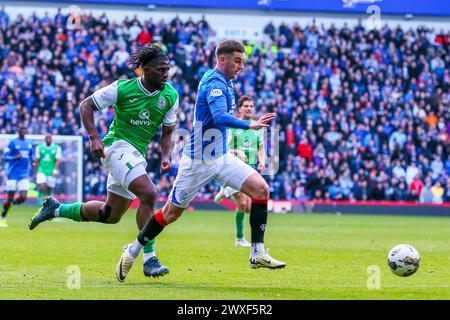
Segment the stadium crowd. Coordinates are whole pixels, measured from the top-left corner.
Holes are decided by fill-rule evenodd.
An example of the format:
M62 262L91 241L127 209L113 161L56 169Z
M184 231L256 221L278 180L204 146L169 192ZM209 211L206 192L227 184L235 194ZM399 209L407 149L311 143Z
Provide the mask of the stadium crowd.
M236 93L255 97L257 114L275 111L278 115L269 131L269 136L279 138L278 153L272 140L270 163L279 169L265 176L270 186L272 199L377 200L434 202L450 202L450 73L449 32L428 28L408 29L384 27L380 30L368 30L360 23L353 28L317 25L314 21L305 26L269 23L264 29L265 41L261 43L245 42L247 62L235 84ZM190 130L198 82L206 71L214 65L214 51L219 39L205 19L182 21L178 16L170 21L141 20L136 15L121 22L110 21L105 13L98 18L87 12L80 17L80 29L63 14L10 18L4 9L0 9L0 133L16 134L19 122L25 122L31 134L42 134L48 130L54 134L69 135L83 134L77 105L95 90L116 80L135 76L135 71L128 68L127 60L134 47L151 42L159 43L169 55L172 64L171 81L181 96L177 127ZM158 173L160 157L158 139L151 143L148 154L148 169L162 196L167 196L176 173L184 138L177 135L172 158L173 172L162 176ZM105 195L106 175L98 160L85 151L85 191L87 195ZM101 136L106 134L114 113L111 108L97 115L96 123ZM199 197L211 198L220 186L214 182L203 189ZM89 150L89 143L85 136L85 150Z

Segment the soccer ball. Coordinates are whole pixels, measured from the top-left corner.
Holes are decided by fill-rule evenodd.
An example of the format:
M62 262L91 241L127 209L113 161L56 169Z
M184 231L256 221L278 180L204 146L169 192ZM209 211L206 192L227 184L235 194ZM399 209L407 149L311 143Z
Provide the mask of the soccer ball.
M406 244L399 244L391 249L388 255L388 265L393 273L399 276L404 277L410 276L415 273L418 269L420 265L420 257L419 253L415 248L410 245Z

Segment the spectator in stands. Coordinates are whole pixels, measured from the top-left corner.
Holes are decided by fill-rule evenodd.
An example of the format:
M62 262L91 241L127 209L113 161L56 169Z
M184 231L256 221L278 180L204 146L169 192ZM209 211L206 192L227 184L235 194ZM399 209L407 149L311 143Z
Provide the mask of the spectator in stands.
M425 181L425 184L420 195L420 202L423 203L431 203L433 200L433 194L431 189L432 187L431 177L427 177Z
M267 177L275 197L305 195L308 199L342 198L366 200L371 199L401 200L405 198L431 202L429 195L437 180L444 188L443 201L448 201L450 168L450 92L450 75L446 65L450 64L448 33L425 28L409 29L383 27L379 30L365 30L362 24L353 27L318 26L314 21L307 25L281 23L277 27L272 21L262 31L268 36L265 43L248 42L248 62L235 91L255 97L258 108L256 112L276 112L280 114L271 127L279 129L280 145L280 168L276 176ZM133 76L135 71L126 68L129 48L152 41L159 43L171 56L173 68L172 79L180 94L179 127L190 130L192 126L192 113L199 76L213 65L215 44L214 31L203 16L197 23L191 18L184 21L179 17L166 21L145 21L137 16L114 22L105 14L95 18L90 12L83 15L83 24L89 32L89 38L67 27L61 9L54 15L9 18L3 7L0 11L0 132L15 133L18 120L28 114L30 134L56 130L60 134L81 134L78 110L79 98L115 79ZM99 131L105 132L111 121L112 108L105 112L98 123ZM86 176L95 177L95 166L86 166ZM419 171L425 182L422 188L415 177ZM204 190L210 195L216 186L212 183ZM159 179L156 168L147 168ZM286 181L290 182L291 190L286 190ZM166 180L173 181L174 171Z
M432 188L431 187L432 198L432 202L438 204L444 203L443 202L443 198L445 190L444 189L441 185L439 181L436 181Z
M0 29L4 31L8 29L9 28L9 24L10 20L9 15L5 12L5 8L3 5L0 10Z
M410 185L409 189L410 193L410 200L413 201L419 201L420 196L422 193L423 184L418 173L414 176L413 180Z

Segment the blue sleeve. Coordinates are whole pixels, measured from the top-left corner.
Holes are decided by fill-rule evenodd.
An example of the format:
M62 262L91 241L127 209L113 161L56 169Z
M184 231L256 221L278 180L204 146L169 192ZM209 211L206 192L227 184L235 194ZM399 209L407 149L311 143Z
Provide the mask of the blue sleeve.
M15 147L13 141L11 141L8 146L7 150L4 155L4 160L6 161L10 161L14 160L15 156L14 154L13 156L13 150Z
M212 81L206 86L205 91L207 98L208 107L209 107L215 124L233 128L249 129L250 123L249 121L241 120L229 114L227 110L227 100L225 94L228 91L224 83L218 80L215 81Z

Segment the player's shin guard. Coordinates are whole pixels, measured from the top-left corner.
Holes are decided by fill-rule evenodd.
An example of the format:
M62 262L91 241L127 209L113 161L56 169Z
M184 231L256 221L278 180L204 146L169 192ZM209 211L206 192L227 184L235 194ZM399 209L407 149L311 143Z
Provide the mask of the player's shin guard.
M157 235L161 233L164 228L167 224L164 217L162 213L162 209L159 209L149 220L144 227L139 233L137 238L140 243L144 246L151 240L155 238Z
M143 245L143 250L144 254L155 254L155 245L156 239L151 239L144 247Z
M43 203L43 192L39 191L38 194L38 206L41 207L42 207Z
M267 205L268 199L252 199L250 214L250 218L249 220L251 228L251 243L264 243L264 234L266 226L268 214L267 209Z
M245 212L236 210L235 214L236 232L236 238L240 239L243 238L244 238L244 226Z
M74 221L81 222L87 221L82 215L81 210L83 203L79 202L78 203L70 204L61 204L57 210L58 211L56 215L58 217L60 217L70 219Z

